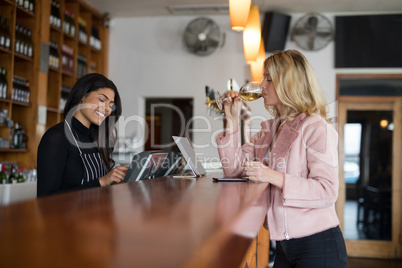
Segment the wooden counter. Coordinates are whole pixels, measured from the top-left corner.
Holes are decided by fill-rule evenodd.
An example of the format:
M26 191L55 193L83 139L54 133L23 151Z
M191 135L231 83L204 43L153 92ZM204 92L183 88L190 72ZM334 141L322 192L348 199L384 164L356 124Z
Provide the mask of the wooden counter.
M168 177L73 192L46 197L7 206L0 208L0 267L137 267L141 268L164 267L238 267L251 243L262 225L266 212L267 184L248 182L215 183L211 178L222 174L210 174L205 177L196 179Z

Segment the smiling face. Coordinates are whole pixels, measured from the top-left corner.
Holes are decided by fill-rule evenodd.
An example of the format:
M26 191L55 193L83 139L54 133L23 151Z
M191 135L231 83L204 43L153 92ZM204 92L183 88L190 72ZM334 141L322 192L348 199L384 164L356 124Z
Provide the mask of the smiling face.
M279 112L280 110L281 112L281 108L282 104L281 101L280 101L268 70L265 70L263 75L263 79L261 83L262 92L264 100L264 104L267 106L275 106Z
M74 115L82 124L89 128L91 124L100 125L106 117L110 115L112 111L114 104L115 93L112 89L108 88L101 88L96 91L93 91L87 94L82 100L80 106L78 110Z

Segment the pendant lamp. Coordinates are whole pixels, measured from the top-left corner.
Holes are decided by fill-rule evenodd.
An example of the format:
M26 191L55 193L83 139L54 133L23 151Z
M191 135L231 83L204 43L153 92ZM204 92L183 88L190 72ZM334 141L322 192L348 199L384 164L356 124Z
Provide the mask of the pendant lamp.
M250 9L250 13L248 19L246 27L243 33L243 43L245 58L247 63L249 63L256 60L259 52L261 39L261 31L260 16L258 6L253 5Z
M249 15L251 3L251 0L229 0L229 11L232 30L239 31L243 31L247 23L247 20Z
M250 68L252 76L253 81L261 81L263 77L263 67L265 59L266 59L264 42L262 38L261 37L260 47L258 55L256 61L252 62L250 62Z

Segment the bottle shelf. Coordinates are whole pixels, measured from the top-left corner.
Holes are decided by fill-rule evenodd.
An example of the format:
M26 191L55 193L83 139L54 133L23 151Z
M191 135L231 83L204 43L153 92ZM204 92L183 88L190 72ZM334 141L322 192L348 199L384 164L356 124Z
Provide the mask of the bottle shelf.
M79 44L80 46L88 48L93 48L87 43L83 42L79 40Z
M62 29L53 25L50 25L50 29L57 32L61 33L62 31Z
M64 112L58 108L53 107L49 107L48 105L47 110L49 112L60 113Z
M6 103L10 103L13 101L9 99L5 99L1 98L0 101L1 102Z
M0 52L3 52L11 55L12 53L12 51L7 49L1 48L0 46Z
M59 73L61 72L61 69L60 68L56 68L49 66L49 70L54 72Z
M31 103L19 102L20 101L11 100L11 103L14 105L28 107L32 106L31 105Z
M70 78L75 78L75 75L72 73L64 71L62 71L62 74L65 76L72 77Z
M63 32L64 38L65 39L69 39L75 42L78 41L78 38L69 34L65 32Z
M29 150L26 148L2 148L1 150L0 148L0 152L3 153L16 153L21 152L19 153L26 152Z
M25 61L33 63L31 62L33 62L33 58L30 58L21 54L17 53L13 54L15 55L15 57Z
M4 2L8 3L10 5L15 6L16 5L15 1L9 0L4 0Z
M19 6L16 6L17 10L17 15L25 14L23 15L30 17L35 18L35 14L31 12L30 12L23 8Z
M27 167L32 168L36 166L37 144L46 129L60 122L63 118L63 112L60 108L65 102L71 89L77 80L78 74L82 76L82 58L86 58L87 72L96 72L104 74L107 69L105 57L107 53L107 46L99 51L91 46L89 42L91 27L96 27L99 33L98 39L105 42L107 38L107 30L103 24L103 15L83 0L57 0L59 8L59 14L52 9L52 0L40 1L34 1L34 9L33 13L18 5L15 0L0 0L2 18L8 18L11 44L10 49L0 48L0 65L5 68L8 87L6 99L0 99L0 109L7 111L13 121L20 124L24 131L24 135L28 137L26 141L27 149L5 148L0 149L0 160L9 161L17 161ZM56 43L56 49L59 60L59 66L48 67L48 73L40 73L40 64L44 53L42 44L49 44L50 53L50 42ZM29 81L30 103L21 102L11 99L14 77L21 77ZM31 42L28 48L32 48L32 57L28 57L15 51L17 37L21 38L20 32L15 31L21 27L31 31ZM46 104L46 122L38 128L38 122L32 119L32 115L38 115L39 104ZM71 23L75 26L74 36L65 32L63 26L66 21L65 9L74 15ZM62 68L63 45L68 46L72 51L69 55L71 60L70 69ZM87 22L84 31L88 36L88 42L82 42L78 37L80 32L79 23L79 18ZM0 125L0 137L8 135L9 131L4 125ZM50 14L57 15L57 21L50 22ZM69 88L69 91L61 92L63 87ZM57 62L52 58L52 63Z
M97 53L95 54L101 53L101 50L98 50L98 49L91 46L90 47L92 53Z

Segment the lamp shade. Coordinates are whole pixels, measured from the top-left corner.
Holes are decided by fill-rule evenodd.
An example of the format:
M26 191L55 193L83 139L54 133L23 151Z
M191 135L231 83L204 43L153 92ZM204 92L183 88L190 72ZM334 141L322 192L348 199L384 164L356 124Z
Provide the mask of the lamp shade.
M246 27L243 33L243 45L246 62L249 63L256 60L259 52L261 39L261 29L260 16L258 6L251 6L249 15Z
M251 3L251 0L229 0L229 11L232 30L239 31L243 31L247 23L247 20L249 15Z
M250 62L250 68L253 81L261 81L263 77L263 67L265 59L265 48L263 39L261 39L259 52L257 57L256 61Z

